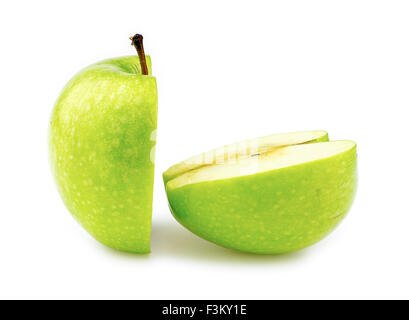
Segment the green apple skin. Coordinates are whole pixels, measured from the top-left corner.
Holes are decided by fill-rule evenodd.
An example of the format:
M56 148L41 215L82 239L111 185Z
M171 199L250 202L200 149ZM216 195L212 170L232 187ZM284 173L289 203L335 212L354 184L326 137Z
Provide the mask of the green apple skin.
M239 177L196 183L172 189L169 182L166 187L170 208L177 221L197 235L220 246L250 253L263 254L278 254L292 252L309 246L319 241L331 232L345 216L354 200L357 184L356 145L354 148L332 157L309 162L290 167Z
M77 221L96 239L108 247L128 252L139 253L149 253L152 209L154 166L154 151L157 120L157 93L156 80L151 74L150 58L146 57L150 75L141 75L138 56L129 56L99 62L84 69L67 84L56 103L51 118L49 133L50 164L60 194L66 206Z

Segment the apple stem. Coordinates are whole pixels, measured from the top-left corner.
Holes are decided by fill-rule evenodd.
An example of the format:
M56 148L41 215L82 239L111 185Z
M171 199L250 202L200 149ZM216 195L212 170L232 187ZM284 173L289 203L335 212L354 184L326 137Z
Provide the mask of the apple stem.
M134 36L130 37L131 42L132 40L132 45L135 47L138 54L139 59L141 67L142 74L144 75L148 75L148 70L147 66L146 61L143 44L143 36L139 34L135 34Z

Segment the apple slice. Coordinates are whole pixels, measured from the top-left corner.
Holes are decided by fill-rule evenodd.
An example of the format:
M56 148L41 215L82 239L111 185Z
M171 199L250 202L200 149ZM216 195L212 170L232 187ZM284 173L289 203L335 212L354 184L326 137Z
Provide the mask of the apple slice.
M225 247L253 253L268 254L286 253L304 248L315 243L330 233L343 218L352 204L356 189L357 176L356 171L356 144L351 141L336 141L274 147L264 152L245 157L240 157L233 163L229 162L199 167L179 175L167 182L166 189L171 210L176 219L189 230L205 239Z
M283 146L318 142L323 141L328 141L328 133L325 131L304 131L300 132L296 132L280 134L276 134L239 142L229 145L223 146L205 153L199 154L169 168L163 175L163 177L165 184L170 180L188 171L194 170L201 167L229 162L234 162L239 159L247 157L256 154L265 152L274 148Z

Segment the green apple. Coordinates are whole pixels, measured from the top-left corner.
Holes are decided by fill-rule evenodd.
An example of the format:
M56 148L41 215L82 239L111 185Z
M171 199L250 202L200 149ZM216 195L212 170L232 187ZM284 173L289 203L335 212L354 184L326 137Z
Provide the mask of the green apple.
M79 72L64 88L53 110L49 132L50 163L60 193L65 204L76 220L97 240L109 247L127 252L144 253L150 252L150 239L153 189L155 136L157 121L157 93L156 80L151 74L151 65L149 56L145 57L142 50L143 57L129 56L106 60L92 65ZM142 37L132 40L139 41L138 45L142 47Z
M170 208L177 221L197 235L221 246L246 252L262 254L274 254L285 253L301 249L316 243L332 231L344 217L352 204L356 189L357 180L356 157L356 144L351 141L325 141L329 138L324 131L311 131L269 136L259 139L252 140L219 149L219 155L214 151L194 157L171 168L163 174ZM211 159L205 163L199 163L204 159Z

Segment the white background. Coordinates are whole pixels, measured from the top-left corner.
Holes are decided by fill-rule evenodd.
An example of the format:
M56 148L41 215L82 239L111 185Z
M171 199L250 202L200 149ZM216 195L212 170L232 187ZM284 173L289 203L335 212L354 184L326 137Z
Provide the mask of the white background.
M409 298L409 187L408 109L409 104L409 1L201 1L16 1L0 1L0 196L0 298L231 298L256 299L297 298ZM223 144L268 134L309 129L328 130L332 139L353 139L358 143L359 163L359 189L352 211L334 233L313 247L293 254L280 256L253 256L220 248L193 235L175 222L168 209L160 174L171 165L189 156ZM148 256L124 254L105 248L88 235L74 220L64 206L56 190L48 165L47 144L48 121L54 102L65 83L80 69L98 60L135 53L127 37L137 32L144 35L146 52L152 56L154 73L158 80L159 113L152 243L152 253Z

